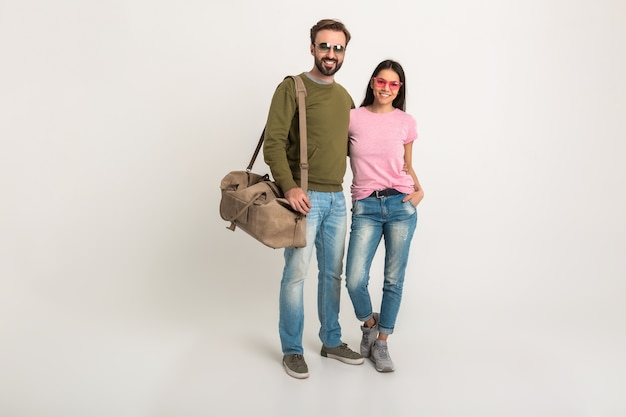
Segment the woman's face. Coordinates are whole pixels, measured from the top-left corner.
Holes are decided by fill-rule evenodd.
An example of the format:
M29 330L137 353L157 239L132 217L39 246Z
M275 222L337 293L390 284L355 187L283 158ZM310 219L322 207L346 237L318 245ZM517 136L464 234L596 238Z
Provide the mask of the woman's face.
M370 85L373 90L374 100L377 105L391 105L397 96L402 84L399 75L394 71L390 69L383 69L370 81Z

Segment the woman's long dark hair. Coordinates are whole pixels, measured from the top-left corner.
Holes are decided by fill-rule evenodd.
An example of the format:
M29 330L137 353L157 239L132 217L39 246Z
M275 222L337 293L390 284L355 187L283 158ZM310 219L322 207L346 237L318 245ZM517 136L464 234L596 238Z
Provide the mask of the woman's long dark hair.
M389 69L397 73L402 83L397 95L392 104L396 108L405 111L406 104L405 101L406 81L404 71L402 67L398 62L391 60L383 60L376 68L373 72L368 82L364 99L360 106L361 107L369 105L374 102L374 97L373 90L371 86L371 78L376 77L382 70Z

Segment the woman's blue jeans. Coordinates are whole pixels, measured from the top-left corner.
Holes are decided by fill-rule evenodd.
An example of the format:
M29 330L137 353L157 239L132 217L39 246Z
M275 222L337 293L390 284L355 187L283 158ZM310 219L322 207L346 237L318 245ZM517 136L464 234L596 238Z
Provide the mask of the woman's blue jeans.
M280 287L279 312L279 332L283 354L303 354L302 342L304 322L303 288L314 247L317 255L318 273L318 314L320 325L319 336L323 344L329 347L335 347L341 344L341 328L338 320L344 255L347 226L346 201L342 192L318 192L309 190L308 195L311 202L311 210L307 216L307 246L303 248L285 248L284 253L285 264Z
M402 202L406 193L387 197L369 197L353 202L351 230L348 247L346 271L346 285L358 320L367 321L372 315L372 305L368 287L372 262L380 241L384 238L385 251L383 291L379 322L379 332L392 335L401 303L405 274L411 241L417 224L417 210L410 201Z

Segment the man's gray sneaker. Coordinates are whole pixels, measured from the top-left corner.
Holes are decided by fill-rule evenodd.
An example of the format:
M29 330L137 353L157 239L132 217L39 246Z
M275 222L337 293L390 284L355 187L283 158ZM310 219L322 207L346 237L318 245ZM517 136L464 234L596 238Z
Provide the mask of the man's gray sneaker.
M336 359L342 362L355 365L362 364L364 360L363 356L358 353L353 351L344 343L343 343L338 346L333 348L330 348L323 345L321 349L321 356Z
M390 372L394 371L394 365L389 355L387 342L382 340L376 340L372 347L370 359L374 362L376 370L380 372Z
M308 367L304 359L303 355L299 354L290 354L288 355L284 355L283 360L283 364L285 368L287 374L295 378L302 379L309 378Z
M378 335L379 313L373 313L372 315L375 321L374 325L370 328L361 325L361 329L363 333L360 346L360 352L362 356L366 358L370 356L372 346L376 340Z

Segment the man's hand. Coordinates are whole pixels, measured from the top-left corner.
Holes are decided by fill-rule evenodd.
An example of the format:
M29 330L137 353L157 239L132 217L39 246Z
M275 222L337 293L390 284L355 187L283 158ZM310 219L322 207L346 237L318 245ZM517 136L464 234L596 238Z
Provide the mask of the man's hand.
M295 187L285 192L285 197L291 206L294 210L306 215L310 210L311 206L310 201L307 194L299 187Z

